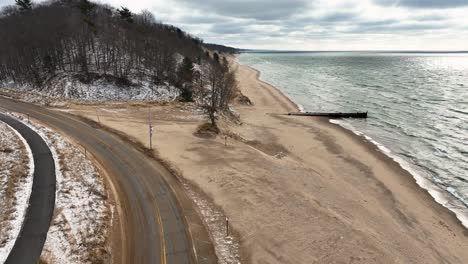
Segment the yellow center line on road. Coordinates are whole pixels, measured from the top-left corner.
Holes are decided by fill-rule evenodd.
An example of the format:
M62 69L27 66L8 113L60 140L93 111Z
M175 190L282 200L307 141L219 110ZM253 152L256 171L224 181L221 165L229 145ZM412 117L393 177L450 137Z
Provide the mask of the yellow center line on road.
M161 263L166 264L166 243L164 233L164 229L163 225L159 206L156 199L152 196L152 200L155 204L156 208L156 218L158 221L160 231L161 247L162 254L161 255ZM97 141L101 143L106 146L109 150L120 162L128 165L132 170L136 171L134 166L124 158L123 159L113 151L112 147L91 133L89 135ZM61 123L72 127L78 129L72 125L65 122L65 121L50 115L33 110L30 111L42 116L44 116L55 120ZM145 179L140 179L143 180L146 186L150 186Z

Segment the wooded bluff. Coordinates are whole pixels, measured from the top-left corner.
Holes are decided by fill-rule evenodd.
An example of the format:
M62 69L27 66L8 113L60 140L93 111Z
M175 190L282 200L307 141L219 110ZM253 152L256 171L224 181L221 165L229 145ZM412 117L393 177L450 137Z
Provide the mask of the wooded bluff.
M209 70L221 80L229 71L225 64L226 60L210 49L219 48L223 52L234 53L235 49L218 45L204 44L202 40L187 33L176 27L158 22L149 10L134 14L124 7L117 9L107 5L94 3L87 0L60 0L34 4L27 0L19 0L16 6L6 6L0 13L0 84L25 85L39 90L61 82L56 80L68 76L84 84L91 83L97 79L121 86L132 86L132 80L144 79L155 85L173 86L182 90L181 95L191 95L193 86L203 86L203 76ZM194 65L198 65L199 73L194 72ZM210 83L208 74L204 81Z

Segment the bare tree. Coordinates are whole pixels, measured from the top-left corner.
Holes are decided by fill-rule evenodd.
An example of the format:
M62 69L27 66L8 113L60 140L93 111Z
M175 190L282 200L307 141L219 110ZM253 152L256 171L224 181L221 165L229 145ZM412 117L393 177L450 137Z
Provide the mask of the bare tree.
M207 75L209 82L210 87L209 100L204 106L209 116L212 125L216 127L217 112L228 110L228 105L232 98L237 87L237 83L235 78L235 74L230 68L228 64L220 64L215 61L209 65Z

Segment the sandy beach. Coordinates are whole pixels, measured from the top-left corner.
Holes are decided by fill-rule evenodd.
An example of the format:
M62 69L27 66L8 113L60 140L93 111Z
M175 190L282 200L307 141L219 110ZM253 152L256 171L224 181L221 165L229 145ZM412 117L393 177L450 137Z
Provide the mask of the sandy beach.
M124 133L148 146L147 111L152 112L155 131L153 145L160 158L168 162L179 175L200 189L230 220L230 224L240 242L242 263L464 263L468 258L468 232L450 211L435 202L429 194L418 186L412 176L363 138L357 136L323 119L304 117L284 116L286 112L297 111L297 106L273 87L258 80L258 72L248 67L235 65L240 89L252 101L253 105L233 105L240 115L240 122L219 121L224 134L214 138L201 138L193 135L196 127L207 120L200 114L194 114L195 107L181 104L157 105L136 104L132 105L96 105L92 106L72 105L66 111L97 120L97 114L103 124ZM229 136L225 146L225 135Z

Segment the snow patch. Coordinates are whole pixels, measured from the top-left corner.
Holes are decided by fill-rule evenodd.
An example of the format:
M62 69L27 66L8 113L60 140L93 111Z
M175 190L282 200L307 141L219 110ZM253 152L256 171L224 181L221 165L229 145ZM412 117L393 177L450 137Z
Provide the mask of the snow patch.
M33 182L34 164L33 156L30 148L25 139L14 129L5 123L0 122L0 133L2 136L0 139L0 148L7 146L13 151L8 154L0 151L0 160L2 164L0 167L0 196L2 203L0 207L2 210L2 214L0 226L0 233L3 237L0 241L0 263L4 263L12 249L20 232L29 203L29 199L31 194ZM8 182L13 180L14 169L19 170L23 173L28 172L19 178L12 191L15 195L12 197L7 197L7 186ZM27 157L27 168L20 167L24 164L18 163L23 158L22 150L25 150ZM2 208L7 205L7 199L12 199L13 208ZM22 146L15 139L22 141Z
M76 77L65 73L57 75L49 80L45 86L39 89L33 87L11 83L0 83L0 88L4 91L5 95L12 94L12 97L29 102L38 103L43 103L46 101L51 101L72 100L80 102L126 101L147 101L170 102L174 101L180 96L180 89L166 83L162 84L155 84L153 80L147 76L142 77L136 76L129 77L128 83L117 85L118 80L107 77L102 77L96 78L88 83L84 83Z
M90 160L86 157L82 150L71 144L58 134L36 123L26 121L24 117L16 115L39 134L46 142L51 150L55 161L57 185L54 215L47 237L41 258L50 263L65 263L69 264L80 263L93 263L108 262L111 254L107 237L112 224L113 214L113 209L108 200L108 196L101 176Z

